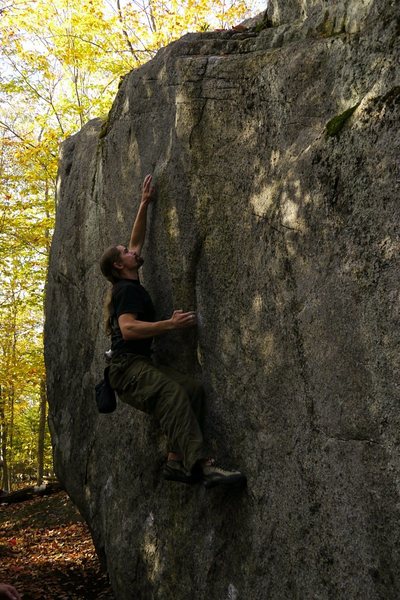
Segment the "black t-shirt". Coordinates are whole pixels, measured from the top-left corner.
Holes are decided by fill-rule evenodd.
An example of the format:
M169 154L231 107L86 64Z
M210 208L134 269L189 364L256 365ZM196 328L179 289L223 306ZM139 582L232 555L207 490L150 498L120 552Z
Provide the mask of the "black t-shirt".
M154 322L155 318L155 310L150 296L143 286L140 284L139 280L121 279L113 286L112 293L112 310L110 315L111 331L111 348L115 356L124 353L132 353L141 355L150 356L153 338L148 338L124 341L118 323L118 318L123 314L135 314L137 319L141 321Z

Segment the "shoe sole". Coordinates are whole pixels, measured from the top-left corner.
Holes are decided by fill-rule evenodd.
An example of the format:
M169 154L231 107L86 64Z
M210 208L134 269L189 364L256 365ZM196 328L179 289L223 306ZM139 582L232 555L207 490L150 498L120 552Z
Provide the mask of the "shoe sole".
M214 487L220 486L235 487L244 487L247 483L247 478L242 475L237 475L239 476L234 476L220 479L207 481L208 480L203 480L203 484L206 489L210 489Z
M188 477L172 474L163 474L163 479L167 481L172 481L189 485L192 485L199 482L199 480L193 477Z

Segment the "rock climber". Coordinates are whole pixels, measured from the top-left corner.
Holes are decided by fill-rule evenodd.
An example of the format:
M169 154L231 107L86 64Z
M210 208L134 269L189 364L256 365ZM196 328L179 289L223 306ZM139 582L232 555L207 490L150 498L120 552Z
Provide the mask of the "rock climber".
M109 248L102 255L100 265L102 273L112 285L111 295L107 311L107 329L111 337L111 357L109 375L110 382L121 400L140 410L155 416L168 440L168 455L163 471L163 479L192 484L200 481L208 488L217 485L244 485L247 479L240 471L223 469L215 464L215 460L207 456L203 441L204 396L203 388L189 377L169 367L155 366L151 358L153 337L175 330L195 327L197 323L196 314L192 311L175 310L170 318L159 321L155 320L155 311L150 295L140 283L139 270L144 261L140 253L145 240L148 206L156 196L151 174L144 178L141 199L132 230L128 246L120 244Z

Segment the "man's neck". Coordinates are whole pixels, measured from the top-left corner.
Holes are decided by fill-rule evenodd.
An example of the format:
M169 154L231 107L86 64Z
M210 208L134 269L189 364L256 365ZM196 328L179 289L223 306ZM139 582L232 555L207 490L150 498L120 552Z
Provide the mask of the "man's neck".
M138 270L128 270L122 269L124 270L120 271L120 278L123 279L127 279L138 280L139 278Z

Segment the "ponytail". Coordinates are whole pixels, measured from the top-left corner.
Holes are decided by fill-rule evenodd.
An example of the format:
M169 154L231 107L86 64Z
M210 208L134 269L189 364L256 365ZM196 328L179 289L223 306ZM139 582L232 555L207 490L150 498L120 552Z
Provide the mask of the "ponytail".
M114 264L116 262L121 258L121 253L117 246L111 246L104 252L100 260L100 267L103 275L110 283L115 284L119 279L119 275L117 269L115 269Z

